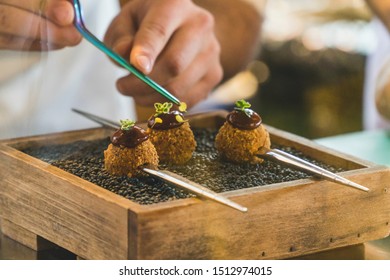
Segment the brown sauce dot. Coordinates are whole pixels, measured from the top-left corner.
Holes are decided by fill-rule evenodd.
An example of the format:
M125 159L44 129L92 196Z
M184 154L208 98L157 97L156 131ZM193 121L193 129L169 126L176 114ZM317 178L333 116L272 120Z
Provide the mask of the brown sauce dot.
M148 121L148 127L151 128L158 130L166 130L174 128L179 127L184 123L182 122L177 121L176 116L180 116L183 120L184 119L183 114L178 111L170 111L172 112L157 115L157 116L153 115ZM161 123L157 122L156 123L156 118L160 118L162 121Z
M255 112L251 110L251 115L249 116L242 111L234 110L228 114L227 119L227 120L233 127L244 130L251 130L256 128L260 126L262 122L262 120L260 116Z
M124 146L129 148L133 148L140 144L141 143L147 140L149 137L145 130L137 126L135 126L129 130L124 130L120 129L115 132L111 137L111 143L116 146Z

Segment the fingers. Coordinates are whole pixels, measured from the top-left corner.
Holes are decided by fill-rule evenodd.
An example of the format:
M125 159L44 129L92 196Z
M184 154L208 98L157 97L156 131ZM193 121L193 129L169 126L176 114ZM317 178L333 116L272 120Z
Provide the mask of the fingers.
M112 22L105 35L105 43L123 57L130 60L131 64L147 75L150 73L155 63L156 59L174 32L180 25L184 18L183 3L189 2L186 0L167 0L163 1L132 1L125 6L117 17ZM177 3L179 5L171 5Z
M186 102L189 107L195 104L201 100L207 97L208 93L219 83L222 78L222 70L217 56L213 55L218 49L219 45L215 43L195 58L187 69L186 69L179 75L168 79L168 82L162 84L165 88L182 101ZM121 93L132 96L137 104L145 106L151 106L156 102L162 102L167 101L156 92L132 75L119 79L117 83L118 89ZM160 81L161 73L158 69L160 65L156 65L155 70L151 73L150 77L156 81L161 83L167 77Z
M60 48L66 46L72 46L78 44L81 40L81 36L72 25L66 27L62 27L26 9L18 7L14 5L2 4L4 2L0 2L0 18L2 19L2 23L0 26L0 48L7 49L15 49L15 47L20 46L23 40L27 42L40 42L42 46L42 49ZM25 1L17 0L16 4ZM36 43L33 44L35 47Z
M130 51L132 46L133 38L135 31L135 26L133 21L133 17L131 13L131 9L127 8L128 9L122 9L122 12L116 17L113 20L105 33L104 42L110 47L117 53L123 57L127 59L130 55Z
M56 45L52 43L44 42L40 40L32 40L24 38L12 36L5 34L0 34L0 49L18 50L31 51L42 51L55 50L63 48L64 47L60 45Z
M112 23L106 33L105 42L123 57L128 58L133 65L165 88L182 101L187 102L189 106L193 105L206 97L209 92L222 80L222 69L220 59L220 46L215 33L214 18L209 12L197 6L191 0L133 0L126 5ZM138 104L148 106L156 102L162 102L166 100L131 74L118 80L117 85L118 89L122 94L132 96Z
M60 26L65 26L73 24L74 14L74 10L72 5L69 1L65 0L0 0L0 6L2 4L15 7L34 13L50 20L54 23Z
M178 91L173 88L180 88L181 84L176 87L176 85L172 84L165 86L166 89L179 98L181 102L186 102L189 108L195 105L200 101L205 99L215 86L215 83L210 83L210 79L207 74L205 77L198 81L186 91L180 90L179 94L174 94ZM144 89L140 92L130 91L131 95L136 103L143 106L153 107L153 104L157 102L167 102L167 99L163 97L156 92L149 89L144 85L139 85L139 87ZM118 87L122 82L126 83L130 87L132 83L126 78L130 77L126 77L122 80L118 80ZM133 80L134 84L138 84L140 81Z
M171 0L167 5L168 1L161 1L154 5L150 6L148 11L142 21L135 37L133 47L130 56L130 61L133 65L146 74L150 73L153 67L157 57L161 52L169 40L185 19L186 11L187 6L181 4L182 0Z
M208 52L208 57L203 60L204 65L198 65L202 68L209 68L212 59L219 58L220 51L219 44L216 39L213 30L213 20L210 14L205 13L184 24L177 30L175 32L159 56L153 71L160 74L157 78L161 81L166 81L172 78L180 75L187 70L196 59L202 61L201 57L204 57L204 53ZM218 64L220 62L214 61Z

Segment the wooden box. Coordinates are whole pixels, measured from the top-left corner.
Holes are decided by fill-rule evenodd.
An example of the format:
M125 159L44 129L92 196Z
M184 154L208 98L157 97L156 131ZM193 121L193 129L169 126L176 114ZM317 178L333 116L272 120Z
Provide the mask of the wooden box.
M326 181L310 178L228 192L221 194L247 207L250 211L243 213L214 202L195 198L182 199L150 205L140 205L22 152L24 147L39 146L49 143L66 143L82 139L87 140L107 137L112 131L102 128L7 140L0 143L0 214L2 221L2 231L12 238L35 249L39 249L49 241L70 251L83 259L284 259L362 243L388 236L390 229L390 172L388 167L380 166L329 150L311 141L267 126L273 143L290 146L319 161L347 169L340 174L371 189L368 193ZM218 127L223 123L226 112L215 112L191 117L191 127Z

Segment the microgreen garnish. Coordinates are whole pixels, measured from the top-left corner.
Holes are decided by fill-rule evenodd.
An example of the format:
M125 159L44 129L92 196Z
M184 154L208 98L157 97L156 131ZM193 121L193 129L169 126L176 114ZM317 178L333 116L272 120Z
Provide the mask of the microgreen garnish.
M249 109L251 106L251 104L243 99L240 100L235 103L235 106L237 106L233 109L244 112L249 118L252 116L253 112L253 110Z
M170 113L170 109L173 107L173 103L166 102L164 103L155 103L154 106L156 110L156 113L154 114L155 120L153 126L158 123L163 123L163 119L158 117L159 116L163 114L168 114ZM181 102L178 108L179 112L182 113L186 111L187 107L186 103L182 102ZM179 123L183 123L187 121L188 120L184 120L182 116L178 115L175 116L177 122Z
M166 103L155 103L154 106L156 110L156 116L160 114L167 114L169 113L171 108L172 108L173 104L168 102L164 102Z
M133 128L135 124L135 122L131 120L127 119L123 120L120 120L121 128L121 130L125 130L127 131Z

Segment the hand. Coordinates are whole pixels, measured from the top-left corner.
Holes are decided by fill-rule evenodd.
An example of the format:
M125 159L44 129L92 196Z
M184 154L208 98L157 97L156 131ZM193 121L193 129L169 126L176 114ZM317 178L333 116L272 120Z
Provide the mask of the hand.
M222 80L222 69L220 61L220 46L214 32L214 18L209 12L197 6L191 0L132 0L124 6L121 12L113 21L106 33L105 42L118 53L124 57L128 57L131 64L160 84L190 107L206 97L208 93ZM117 85L118 89L122 94L132 96L137 103L144 106L148 106L165 100L155 92L131 74L118 80Z
M74 11L71 3L66 0L0 0L0 17L1 21L0 28L0 49L19 50L27 50L32 51L58 49L78 44L81 40L81 36L73 26Z

